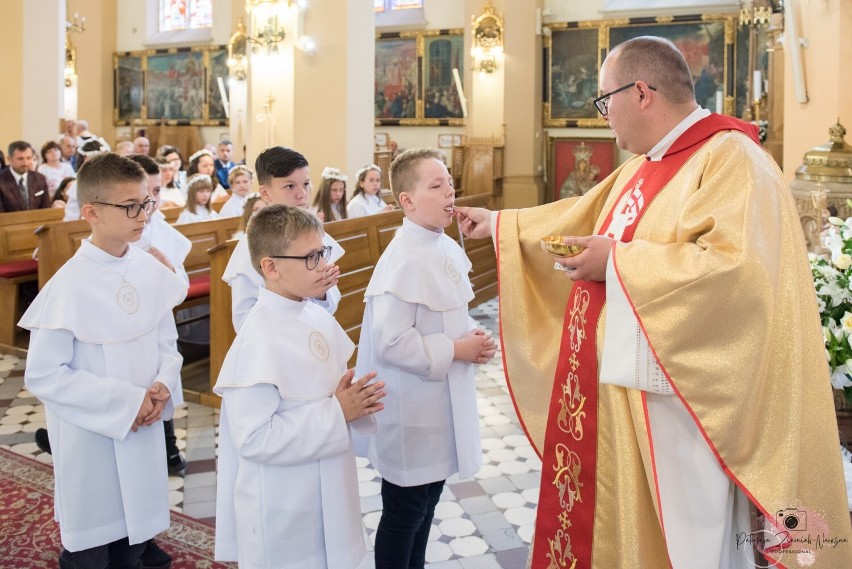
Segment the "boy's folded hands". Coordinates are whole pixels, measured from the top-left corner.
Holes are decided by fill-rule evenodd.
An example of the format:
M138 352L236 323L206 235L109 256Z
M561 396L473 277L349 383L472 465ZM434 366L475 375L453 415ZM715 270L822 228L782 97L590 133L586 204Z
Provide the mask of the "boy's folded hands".
M349 369L342 377L335 393L344 415L346 421L350 422L367 415L381 411L385 404L377 402L387 395L383 389L386 383L382 382L368 383L376 377L375 371L368 373L356 381L352 381L354 374L354 369Z

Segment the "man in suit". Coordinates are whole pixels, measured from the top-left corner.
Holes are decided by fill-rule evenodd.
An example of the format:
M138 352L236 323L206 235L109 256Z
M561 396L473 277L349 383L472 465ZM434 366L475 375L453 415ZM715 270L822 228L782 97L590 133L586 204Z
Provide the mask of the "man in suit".
M50 207L50 198L46 179L42 174L32 171L34 156L34 151L31 145L25 141L16 141L11 143L8 149L8 162L9 166L0 172L0 213L20 211Z
M217 147L217 158L214 162L215 170L218 181L221 186L226 189L230 189L228 178L229 171L236 165L231 160L233 150L233 146L230 140L225 139L220 141Z

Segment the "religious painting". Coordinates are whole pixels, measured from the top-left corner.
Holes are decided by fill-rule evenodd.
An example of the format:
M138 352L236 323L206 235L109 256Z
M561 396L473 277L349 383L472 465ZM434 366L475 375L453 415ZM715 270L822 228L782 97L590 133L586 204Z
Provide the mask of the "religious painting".
M153 125L167 122L171 125L191 125L227 126L228 120L220 88L219 77L227 98L229 73L226 46L206 46L202 47L148 51L115 53L114 58L114 124L119 125Z
M419 88L418 74L419 64L417 49L417 37L401 37L401 34L389 34L390 38L384 34L376 40L375 59L375 103L374 115L378 124L400 124L400 120L417 118L417 108Z
M677 22L665 22L637 23L625 26L614 26L609 28L609 49L631 38L646 35L660 36L671 40L683 54L693 78L696 100L699 105L712 111L734 113L733 103L735 95L734 78L734 61L735 21L733 16L706 17L695 16L691 22L689 18L679 18Z
M617 151L614 138L552 138L548 139L549 152L548 187L548 201L556 201L560 199L585 195L593 187L615 170Z
M463 81L465 60L464 49L464 40L463 31L459 33L424 37L423 84L424 119L463 119L463 112L461 102L454 77L454 68L459 75L459 80Z
M136 55L123 55L115 54L114 59L114 120L116 124L127 124L131 121L142 118L143 114L144 94L144 84L143 57Z
M600 67L599 32L598 28L568 28L551 30L550 47L545 53L548 62L546 84L549 109L545 118L546 126L577 126L568 122L579 119L600 119L592 101L599 95L598 72Z
M608 52L623 41L644 35L654 35L670 39L683 53L692 74L697 103L708 110L740 116L746 105L746 86L751 79L748 61L750 40L747 33L737 32L737 20L735 14L650 17L611 20L547 23L544 37L544 70L543 119L545 127L607 127L608 123L597 114L592 102L599 94L599 69ZM765 51L759 45L767 43L758 37L753 47L758 53L758 64Z
M208 112L208 119L211 120L225 121L228 117L226 112L222 95L224 90L225 101L229 99L229 69L227 64L228 56L228 52L227 48L219 48L207 51L209 60L208 67L209 71L208 76L207 95L207 99L209 103Z
M147 118L189 123L203 120L206 100L205 70L203 52L194 50L182 50L175 53L167 53L151 55L147 57L146 86Z

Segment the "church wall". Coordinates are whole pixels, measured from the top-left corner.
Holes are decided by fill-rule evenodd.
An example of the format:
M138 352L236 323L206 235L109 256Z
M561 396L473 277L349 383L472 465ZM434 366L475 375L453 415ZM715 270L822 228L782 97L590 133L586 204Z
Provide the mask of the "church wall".
M801 51L808 96L808 103L797 102L790 54L785 50L784 172L787 179L792 180L804 154L815 146L825 143L829 138L828 130L838 119L848 129L852 130L852 74L849 70L848 56L852 51L852 3L847 0L827 0L823 2L795 2L799 36L807 40L807 47Z
M113 147L116 136L116 128L113 123L113 55L117 38L116 21L116 0L106 1L100 0L69 0L68 8L71 18L75 12L86 17L86 31L80 34L73 34L72 40L77 48L77 80L78 98L76 118L88 120L91 131L101 136Z
M23 18L24 9L22 0L5 1L3 8L4 30L0 37L0 51L3 55L0 59L0 74L3 78L3 89L0 89L0 107L4 119L0 122L0 147L5 155L9 143L20 138L23 132L22 96L24 35Z

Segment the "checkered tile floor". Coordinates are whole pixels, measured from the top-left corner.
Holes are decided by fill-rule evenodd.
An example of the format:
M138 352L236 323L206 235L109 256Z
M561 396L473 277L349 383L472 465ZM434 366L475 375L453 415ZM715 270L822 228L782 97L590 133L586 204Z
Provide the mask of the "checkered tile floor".
M434 569L469 569L518 568L525 567L537 503L541 465L520 427L510 399L503 374L500 351L490 363L478 367L476 375L484 465L472 480L449 479L436 512L427 549L427 567ZM171 506L176 511L213 524L215 516L215 457L218 429L218 411L195 404L188 404L175 412L175 427L179 445L189 463L184 477L172 476L169 480ZM44 407L23 386L23 362L16 357L0 355L0 446L48 463L52 458L38 449L33 440L34 430L45 426ZM364 526L369 545L373 543L381 511L380 478L366 459L358 459L358 471ZM470 315L482 326L497 334L497 301L492 300L471 310ZM361 569L373 569L372 552L362 562Z

